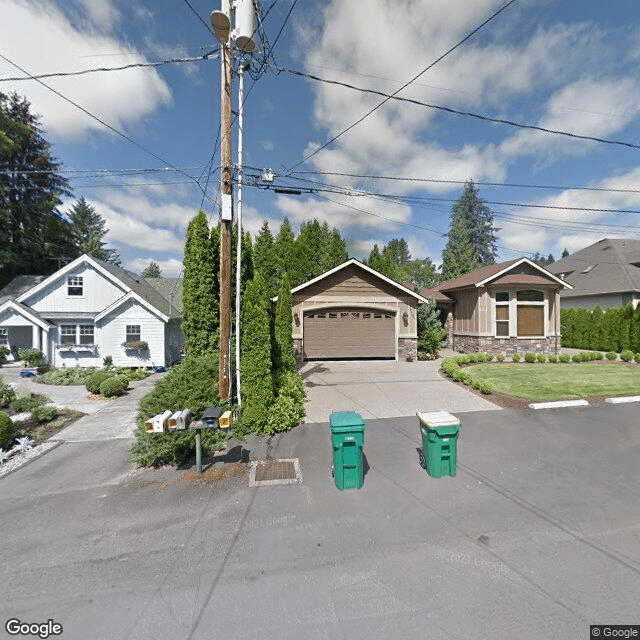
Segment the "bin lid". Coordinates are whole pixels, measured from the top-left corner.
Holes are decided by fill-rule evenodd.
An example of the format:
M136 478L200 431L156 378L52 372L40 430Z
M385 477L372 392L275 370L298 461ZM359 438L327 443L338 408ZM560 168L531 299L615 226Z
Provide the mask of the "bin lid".
M445 426L459 426L460 420L451 414L445 411L437 411L433 412L417 412L417 416L421 423L430 428Z
M364 431L365 424L363 418L358 414L354 412L344 411L339 411L337 412L333 412L330 417L330 425L332 428L337 427L347 427L351 428L355 427L359 427Z

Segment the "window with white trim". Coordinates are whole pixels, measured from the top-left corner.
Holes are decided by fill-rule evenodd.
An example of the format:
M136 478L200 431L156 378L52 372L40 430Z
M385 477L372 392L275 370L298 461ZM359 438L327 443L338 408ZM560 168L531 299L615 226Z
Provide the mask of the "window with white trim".
M516 296L517 312L517 333L518 337L541 337L545 335L544 316L544 292L536 290L522 290L517 292Z
M94 344L94 325L79 325L79 344Z
M510 332L509 329L509 298L510 300L509 292L497 292L495 295L496 323L496 337L509 337Z
M60 340L61 344L76 344L76 336L77 328L75 324L73 325L60 325Z
M4 328L0 328L0 347L5 346L3 347L8 347L9 344L8 339L8 329Z
M68 290L68 296L83 296L83 276L68 276L67 280Z
M126 325L126 340L125 338L126 343L137 341L141 341L141 325Z

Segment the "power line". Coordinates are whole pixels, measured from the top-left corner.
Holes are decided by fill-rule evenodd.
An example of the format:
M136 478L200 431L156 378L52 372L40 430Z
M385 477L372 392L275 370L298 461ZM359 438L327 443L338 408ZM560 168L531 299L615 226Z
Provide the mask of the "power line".
M370 110L355 122L329 140L302 160L288 169L290 171L300 165L307 161L336 140L359 124L387 102L392 99L450 54L462 45L486 25L497 17L501 13L518 0L510 0L478 26L474 29L461 40L393 93L389 95L384 94L384 100Z
M213 32L210 25L202 18L198 12L197 12L189 1L190 0L184 0L185 3L189 8L196 16L199 20L205 27L210 34L213 34Z
M0 78L0 82L13 81L40 80L38 79L61 77L72 77L101 72L121 71L136 68L140 68L157 67L169 64L197 62L211 60L218 54L219 48L208 53L195 57L169 59L161 61L144 63L132 63L115 67L98 67L89 69L66 72L54 72L42 74L14 77L10 77Z
M432 104L414 99L400 97L394 94L388 94L379 90L367 89L336 80L330 80L310 74L287 68L277 68L282 72L324 83L340 86L361 92L385 97L394 100L462 116L470 117L484 121L511 126L523 129L538 131L551 134L569 137L574 139L598 142L606 144L622 146L635 149L640 149L640 145L623 141L613 140L563 131L514 121L501 118L496 118L482 115L467 111L463 111L448 107ZM339 136L335 138L322 146L291 168L290 171L306 161L329 144Z

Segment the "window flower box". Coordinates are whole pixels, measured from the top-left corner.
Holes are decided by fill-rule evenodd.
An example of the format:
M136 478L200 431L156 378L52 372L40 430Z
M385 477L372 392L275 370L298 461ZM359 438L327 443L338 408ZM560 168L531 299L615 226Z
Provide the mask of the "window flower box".
M125 350L138 351L148 351L149 349L148 343L146 341L138 340L132 341L121 343Z
M80 344L65 343L61 344L56 344L56 349L63 352L70 352L93 351L97 346L96 344Z

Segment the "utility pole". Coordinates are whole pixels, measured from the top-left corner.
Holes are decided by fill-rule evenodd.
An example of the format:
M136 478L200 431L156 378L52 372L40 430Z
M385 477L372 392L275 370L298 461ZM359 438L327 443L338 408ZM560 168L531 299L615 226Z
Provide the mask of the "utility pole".
M219 376L218 385L220 400L230 400L230 354L231 322L231 256L232 234L232 137L231 126L232 104L232 53L228 29L225 37L219 39L221 46L221 194L220 286L220 331L219 354ZM221 12L227 18L227 22L230 26L231 0L221 0Z

